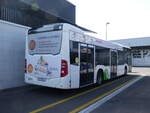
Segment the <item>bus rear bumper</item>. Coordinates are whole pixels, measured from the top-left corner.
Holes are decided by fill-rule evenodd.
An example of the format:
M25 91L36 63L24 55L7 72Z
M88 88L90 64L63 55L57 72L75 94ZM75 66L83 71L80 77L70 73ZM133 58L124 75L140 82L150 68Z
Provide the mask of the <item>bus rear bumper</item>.
M33 76L25 74L25 83L37 85L42 86L54 88L63 89L70 89L69 87L65 87L67 86L65 85L60 81L62 81L61 78L55 78L51 79L47 78L40 78Z

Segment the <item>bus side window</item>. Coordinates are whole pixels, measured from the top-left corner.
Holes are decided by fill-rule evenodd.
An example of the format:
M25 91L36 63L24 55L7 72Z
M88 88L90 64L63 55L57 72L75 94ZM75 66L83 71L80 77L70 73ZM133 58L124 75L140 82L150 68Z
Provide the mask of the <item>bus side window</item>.
M78 52L78 42L72 41L70 41L70 64L77 65L78 65L79 61Z
M110 50L106 48L101 47L97 47L96 45L96 65L100 65L109 66L110 64Z
M124 51L120 51L119 49L118 54L118 65L122 65L125 64L125 52Z

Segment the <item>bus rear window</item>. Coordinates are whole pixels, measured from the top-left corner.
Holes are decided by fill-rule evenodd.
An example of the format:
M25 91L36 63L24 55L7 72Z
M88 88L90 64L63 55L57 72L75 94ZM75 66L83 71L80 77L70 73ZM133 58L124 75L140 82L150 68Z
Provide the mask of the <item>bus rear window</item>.
M34 54L58 54L60 52L61 44L61 31L51 31L53 32L49 32L34 34L29 36L28 44L29 54L33 55Z

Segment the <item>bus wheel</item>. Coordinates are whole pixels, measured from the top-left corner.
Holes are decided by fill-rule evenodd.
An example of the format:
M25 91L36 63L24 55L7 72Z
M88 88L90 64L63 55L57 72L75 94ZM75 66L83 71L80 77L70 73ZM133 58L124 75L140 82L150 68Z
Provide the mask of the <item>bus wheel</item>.
M97 83L99 86L102 82L103 70L99 70L97 74Z
M127 67L125 67L124 71L124 75L127 75Z

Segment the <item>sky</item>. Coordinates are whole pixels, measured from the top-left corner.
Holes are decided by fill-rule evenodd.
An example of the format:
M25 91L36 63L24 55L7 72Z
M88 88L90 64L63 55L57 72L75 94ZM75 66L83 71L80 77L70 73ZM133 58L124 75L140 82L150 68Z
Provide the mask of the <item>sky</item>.
M76 24L77 24L84 27L94 31L97 32L96 37L103 39L105 39L106 35L106 23L109 22L107 30L108 34L107 35L108 40L126 39L131 38L146 37L150 37L150 0L67 0L69 1L76 5Z

